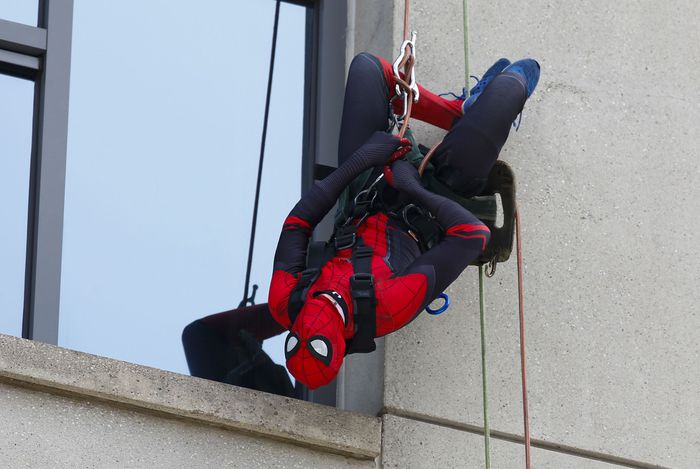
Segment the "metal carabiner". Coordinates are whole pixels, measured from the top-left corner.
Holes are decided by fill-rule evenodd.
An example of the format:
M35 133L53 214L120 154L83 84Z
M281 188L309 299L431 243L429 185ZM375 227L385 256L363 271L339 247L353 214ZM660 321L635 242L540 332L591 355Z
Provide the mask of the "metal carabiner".
M410 48L415 61L416 53L416 41L417 35L416 31L412 31L411 35L411 39L404 40L400 47L400 52L392 67L393 72L395 77L400 77L399 66L408 54L407 49ZM417 83L415 73L415 67L411 67L410 76L406 77L408 80L409 89L413 92L413 103L418 102L420 97L420 92ZM396 87L396 94L401 95L401 90L398 84Z
M257 284L253 284L252 289L252 293L249 297L245 298L240 302L238 307L241 308L249 306L253 306L257 303L255 303L255 299L256 293L258 289L259 288Z
M497 262L496 257L494 257L486 264L485 273L486 277L491 278L495 275L496 271Z
M380 173L372 183L365 189L359 192L358 193L353 200L353 202L356 206L360 198L365 196L370 193L383 178L385 174ZM377 193L375 190L370 203L371 205L377 197Z
M408 213L409 213L411 209L415 209L421 216L424 212L419 207L414 204L407 204L401 211L402 218L404 222L409 228L414 229L413 225L409 222L408 217Z
M354 204L357 205L359 200L361 196L365 196L371 193L372 195L370 201L369 199L369 204L371 207L377 197L377 191L373 190L374 183L373 185L369 187L369 188L359 192L355 198L354 199ZM366 199L362 201L366 201Z
M400 123L397 115L393 113L393 104L395 100L399 96L393 96L389 101L388 106L388 110L389 122L390 122L387 129L387 133L392 133L394 129L398 127Z
M405 119L408 113L408 92L404 91L399 92L398 85L397 86L397 96L395 97L399 97L402 99L403 103L403 111L401 115L399 116L394 115L395 120L398 122L403 122Z
M378 191L374 189L375 186L383 176L382 174L366 189L361 191L357 194L353 200L353 212L360 201L360 199L366 197L371 193L371 198L367 199L368 198L363 199L362 202L369 200L368 208L372 208L378 196ZM354 215L350 215L345 221L342 226L348 226L354 221L356 217ZM369 216L370 212L367 209L360 219L356 224L358 226Z
M413 102L416 103L419 101L420 95L420 91L416 80L415 63L417 61L416 50L415 45L417 32L416 34L415 30L412 34L411 43L412 53L414 57L414 66L411 67L411 74L409 82L409 87L413 93Z

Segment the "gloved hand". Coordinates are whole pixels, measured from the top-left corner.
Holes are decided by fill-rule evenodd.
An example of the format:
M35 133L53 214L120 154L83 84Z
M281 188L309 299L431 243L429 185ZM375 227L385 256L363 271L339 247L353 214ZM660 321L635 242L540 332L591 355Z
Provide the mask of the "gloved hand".
M364 169L389 164L396 159L403 157L411 148L410 140L398 137L382 131L376 131L350 158Z
M396 160L391 166L391 178L387 178L387 181L397 190L411 194L423 189L417 169L410 163L404 160Z

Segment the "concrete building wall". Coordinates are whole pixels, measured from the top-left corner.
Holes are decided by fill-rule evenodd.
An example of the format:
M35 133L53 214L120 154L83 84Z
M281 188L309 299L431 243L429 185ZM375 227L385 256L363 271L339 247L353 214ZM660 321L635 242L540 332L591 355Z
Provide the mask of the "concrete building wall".
M0 335L0 467L41 469L68 468L204 468L221 467L244 468L376 468L381 446L381 422L378 418L341 411L337 409L90 355L53 346Z
M700 101L700 30L697 26L700 3L688 0L653 1L470 0L471 74L480 74L498 57L536 57L542 65L541 84L526 107L520 131L512 133L501 155L515 170L523 222L530 409L537 467L605 467L610 464L644 467L696 468L700 459L700 375L698 368L700 255L695 248L700 242L698 164ZM409 453L424 463L447 453L445 466L478 467L482 439L474 437L482 425L477 273L470 267L448 291L454 305L440 317L423 316L385 341L384 356L352 358L346 367L347 394L359 394L362 368L371 364L380 374L368 382L377 395L370 409L364 409L366 398L344 399L347 407L384 413L384 464L404 468ZM494 467L520 467L523 447L507 441L522 439L517 310L516 266L513 258L487 283L487 323L491 421L497 441L493 445ZM462 0L412 0L411 28L418 31L418 80L435 91L459 90L463 85ZM352 49L397 53L404 1L382 2L356 0ZM418 124L414 126L421 141L432 144L442 133ZM386 30L393 31L389 48Z

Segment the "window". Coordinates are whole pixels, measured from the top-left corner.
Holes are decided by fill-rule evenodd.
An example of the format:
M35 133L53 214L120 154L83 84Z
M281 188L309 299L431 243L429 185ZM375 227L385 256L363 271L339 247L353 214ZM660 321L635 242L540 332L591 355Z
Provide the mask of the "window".
M3 0L0 4L0 19L11 21L28 25L35 26L37 25L38 12L39 4L39 0Z
M23 337L178 371L186 371L178 337L184 325L196 318L239 305L243 291L275 1L260 2L215 0L161 9L132 0L121 2L77 0L30 0L0 5L0 91L12 135L0 141L0 169L11 184L3 182L3 209L19 217L4 234L0 275L13 278L3 284L3 309L1 332L20 333ZM282 0L280 28L251 283L259 284L257 303L266 301L274 249L283 217L315 175L314 161L333 166L344 72L344 38L339 34L346 17L344 6L329 4L321 12L315 0ZM26 144L27 160L12 160L5 156L15 151L11 138ZM278 362L282 360L283 337L265 347ZM312 392L310 400L333 403L335 392L327 388L328 399ZM25 111L26 134L12 130L21 120ZM13 108L20 99L27 103L20 112ZM316 76L323 69L323 87Z
M222 0L172 5L166 7L134 0L122 2L75 0L60 311L58 345L179 372L187 372L179 336L184 326L200 317L236 307L242 299L266 89L275 3ZM275 72L251 283L258 283L257 303L266 302L274 251L282 221L300 195L304 123L307 8L284 2L281 9ZM283 361L282 337L265 347L277 361Z
M21 336L24 304L25 269L27 240L27 223L32 135L32 122L34 87L32 82L0 74L0 119L0 140L2 147L0 154L0 218L2 225L0 232L0 333Z

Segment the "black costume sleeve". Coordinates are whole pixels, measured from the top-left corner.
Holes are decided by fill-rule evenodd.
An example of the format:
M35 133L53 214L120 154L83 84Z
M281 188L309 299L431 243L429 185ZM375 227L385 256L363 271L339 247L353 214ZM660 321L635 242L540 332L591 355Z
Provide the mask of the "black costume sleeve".
M398 138L384 132L377 132L336 170L327 177L313 186L299 201L291 211L284 224L277 248L274 261L274 270L283 270L294 275L304 269L308 239L315 227L334 205L341 193L352 180L365 170L374 166L379 166L386 163L393 151L397 149L401 142Z
M404 161L397 161L392 167L396 188L405 193L412 201L431 212L445 231L445 236L442 241L419 257L402 272L400 276L415 273L423 273L427 276L428 286L424 306L430 302L454 281L467 266L483 252L490 238L490 230L469 211L454 201L426 190L421 184L417 171L412 165Z

